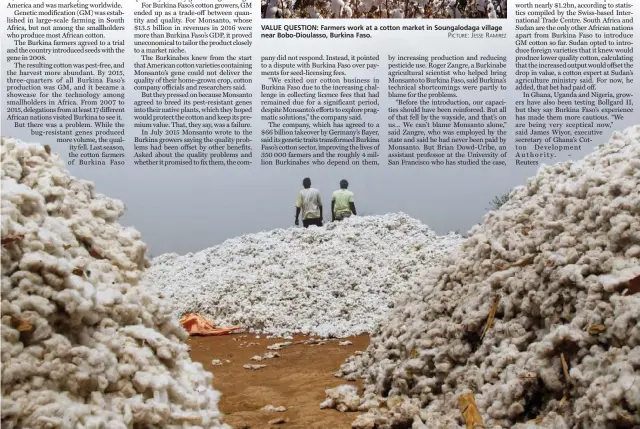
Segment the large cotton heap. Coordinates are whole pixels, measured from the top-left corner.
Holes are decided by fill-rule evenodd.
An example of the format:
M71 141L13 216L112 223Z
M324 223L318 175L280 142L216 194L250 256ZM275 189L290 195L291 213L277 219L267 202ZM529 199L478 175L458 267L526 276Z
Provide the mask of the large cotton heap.
M93 184L70 176L56 156L49 154L49 148L1 138L2 233L2 349L2 428L94 428L117 429L162 427L167 428L224 428L217 405L219 393L211 388L212 375L190 360L185 332L172 317L170 305L139 281L148 262L145 256L146 247L137 231L120 226L117 221L124 211L123 203L95 193Z
M525 186L514 189L509 200L500 210L489 213L460 249L454 264L443 266L439 274L402 298L363 354L349 359L337 375L364 379L365 392L358 409L372 411L357 418L353 428L411 428L448 429L465 427L458 401L461 394L472 392L486 428L589 428L594 429L637 428L640 423L640 263L640 125L615 134L609 142L581 161L545 166Z
M392 299L400 292L408 290L412 284L423 278L428 267L439 264L462 239L453 233L439 238L426 226L404 214L393 214L384 216L354 217L322 227L281 229L241 236L197 253L183 256L168 254L155 258L147 274L152 282L160 287L166 296L172 298L178 315L188 312L202 312L220 324L241 326L256 331L279 336L297 333L342 337L372 331L388 310Z

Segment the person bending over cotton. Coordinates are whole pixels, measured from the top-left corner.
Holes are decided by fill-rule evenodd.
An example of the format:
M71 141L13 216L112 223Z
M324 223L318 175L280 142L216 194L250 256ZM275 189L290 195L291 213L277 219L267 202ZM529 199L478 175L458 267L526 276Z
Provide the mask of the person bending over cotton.
M303 188L298 195L296 205L295 226L299 225L299 216L302 214L303 227L308 228L311 224L319 227L323 226L322 203L320 193L317 189L311 187L311 182L310 178L303 178Z
M348 181L344 179L340 181L340 189L333 192L331 205L332 209L332 221L340 221L352 215L356 215L356 209L354 201L354 195L352 191L348 190Z

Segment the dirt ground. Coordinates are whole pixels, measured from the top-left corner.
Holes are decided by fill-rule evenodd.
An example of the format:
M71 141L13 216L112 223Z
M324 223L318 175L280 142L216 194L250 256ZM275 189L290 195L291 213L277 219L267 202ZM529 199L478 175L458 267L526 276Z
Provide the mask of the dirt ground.
M341 413L335 410L320 410L319 405L325 398L324 389L349 383L332 375L348 357L356 351L365 349L370 341L368 335L339 340L330 340L322 345L295 344L299 341L307 341L309 337L297 336L292 340L256 338L256 335L235 334L215 337L192 337L189 341L193 360L201 362L207 370L214 374L213 386L222 393L220 407L225 416L225 422L236 429L265 429L269 428L298 429L349 429L357 413ZM266 347L272 344L291 340L294 344L276 351L281 357L251 362L251 357L269 352ZM259 410L266 405L288 407L286 412L265 412ZM267 364L265 368L257 370L243 369L244 364ZM287 419L287 423L270 426L268 422L281 417ZM350 340L353 345L339 346L339 341ZM211 365L214 359L222 360L222 365Z

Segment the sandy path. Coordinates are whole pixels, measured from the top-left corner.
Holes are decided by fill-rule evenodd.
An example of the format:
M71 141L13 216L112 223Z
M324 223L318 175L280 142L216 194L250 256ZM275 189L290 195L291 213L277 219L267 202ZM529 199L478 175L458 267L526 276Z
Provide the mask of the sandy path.
M281 417L288 419L287 423L275 426L290 429L349 429L356 413L341 413L334 410L320 410L319 405L325 398L324 389L347 383L332 375L348 356L359 350L364 350L370 341L368 336L348 338L354 345L339 346L338 342L344 340L332 340L323 345L303 345L294 342L308 340L308 337L296 337L291 341L295 343L278 351L281 357L258 362L250 361L252 356L265 354L267 345L285 341L281 339L256 339L254 335L237 334L228 336L201 338L196 337L189 340L192 358L202 363L206 369L214 373L214 387L222 393L221 410L226 416L225 421L236 429L266 429L270 420ZM269 405L288 407L287 412L269 413L260 411L261 407ZM249 364L267 364L266 368L255 371L244 369L242 365ZM224 364L216 367L210 362L215 359L221 360ZM247 345L253 342L259 345Z

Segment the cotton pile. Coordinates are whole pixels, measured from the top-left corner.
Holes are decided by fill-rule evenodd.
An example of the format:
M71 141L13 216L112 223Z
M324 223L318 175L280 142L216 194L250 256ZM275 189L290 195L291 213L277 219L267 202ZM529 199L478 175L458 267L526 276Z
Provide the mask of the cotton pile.
M372 331L387 311L394 297L424 276L429 267L437 265L458 246L462 238L454 233L439 237L426 226L404 213L379 216L355 216L340 222L332 222L323 227L279 229L238 237L197 253L184 255L167 254L156 257L147 274L151 282L161 288L164 295L173 300L177 317L186 312L202 312L220 325L238 325L250 330L280 337L297 333L318 335L324 337L343 337Z
M185 332L173 318L170 306L140 280L149 262L145 257L146 247L137 231L120 226L117 221L124 211L123 203L96 193L93 184L70 176L56 155L50 154L49 146L31 145L12 139L1 138L2 232L1 334L2 390L2 428L95 428L116 429L161 427L166 428L224 428L218 408L219 393L211 388L212 375L190 359Z
M640 271L640 125L614 134L609 142L581 160L543 167L523 186L512 190L509 201L498 210L487 214L462 245L453 264L443 266L439 273L400 299L384 325L373 335L371 344L363 354L349 358L336 375L352 380L362 376L365 390L356 408L367 412L356 419L353 428L410 428L449 429L466 427L457 403L460 395L472 392L486 428L553 429L588 428L592 429L637 428L640 424L640 293L637 293ZM334 391L326 403L347 406Z

